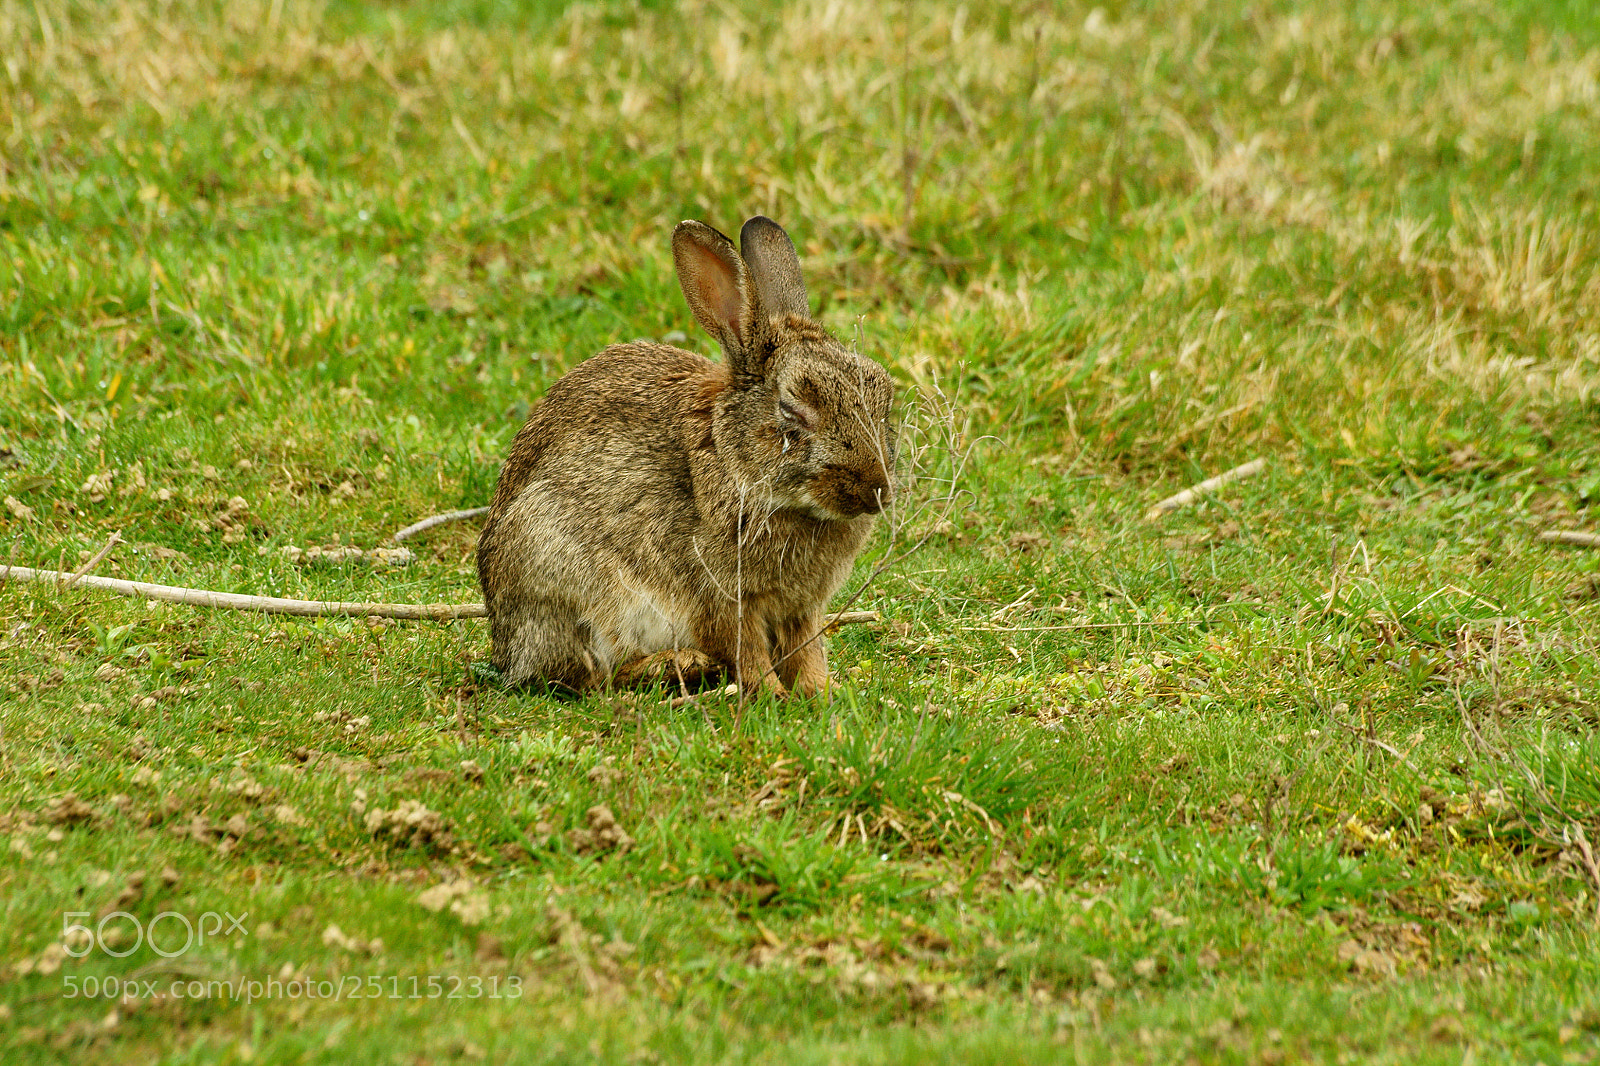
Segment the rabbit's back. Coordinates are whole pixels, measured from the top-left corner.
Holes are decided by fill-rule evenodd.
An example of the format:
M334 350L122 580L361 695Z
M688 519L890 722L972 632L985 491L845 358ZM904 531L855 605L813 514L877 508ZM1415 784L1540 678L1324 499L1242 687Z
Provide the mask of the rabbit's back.
M686 484L688 453L702 443L694 435L709 435L709 406L726 380L725 369L701 356L665 345L632 344L611 347L584 361L550 387L515 438L494 493L487 529L533 479L542 482L546 490L567 497L583 511L616 506L614 488L638 497L643 485Z

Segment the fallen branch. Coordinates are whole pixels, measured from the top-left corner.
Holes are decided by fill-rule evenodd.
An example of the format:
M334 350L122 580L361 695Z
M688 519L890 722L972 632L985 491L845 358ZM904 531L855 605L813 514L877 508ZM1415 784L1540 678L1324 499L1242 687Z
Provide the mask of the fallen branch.
M1600 548L1600 534L1596 534L1570 530L1552 530L1541 533L1538 538L1541 542L1588 548Z
M1146 521L1152 521L1168 513L1196 502L1216 489L1228 483L1253 476L1265 469L1267 461L1263 458L1253 460L1224 472L1160 501L1150 508L1145 515Z
M230 593L85 575L81 573L75 578L81 586L154 600L198 606L300 616L345 616L444 621L488 617L484 604L407 604L301 600ZM40 582L59 581L74 576L60 571L6 566L0 568L0 586L8 579ZM881 621L878 611L847 611L825 616L825 628Z
M488 506L469 509L453 511L431 516L418 521L400 530L393 535L393 541L398 543L436 526L450 522L470 519L488 513Z
M404 604L315 601L256 596L121 580L96 576L80 576L77 580L82 586L160 601L219 608L301 616L344 616L442 620L485 617L487 613L482 604ZM71 576L58 571L11 567L0 569L0 583L12 578L22 581L55 581Z

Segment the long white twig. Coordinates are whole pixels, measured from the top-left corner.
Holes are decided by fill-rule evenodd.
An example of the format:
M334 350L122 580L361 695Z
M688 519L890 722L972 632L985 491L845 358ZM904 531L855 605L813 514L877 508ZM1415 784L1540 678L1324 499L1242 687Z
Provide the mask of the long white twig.
M1256 475L1266 468L1265 458L1258 458L1210 478L1158 502L1147 511L1145 519L1150 521L1195 502L1225 484Z
M78 578L78 584L130 596L189 605L303 616L356 616L442 620L484 617L488 614L483 604L397 604L299 600L228 593L84 575ZM0 568L0 584L9 579L24 581L55 581L71 576L62 572L21 567Z
M1588 533L1570 530L1550 530L1540 534L1538 539L1542 542L1560 544L1577 547L1592 548L1600 548L1600 534Z
M79 575L78 582L81 586L154 600L197 606L301 616L357 616L444 621L487 617L486 609L482 603L453 604L407 604L302 600L219 592L210 590L123 580L90 575ZM73 575L60 571L0 565L0 586L9 579L37 582L59 581ZM842 611L825 616L826 627L879 622L882 618L877 611Z

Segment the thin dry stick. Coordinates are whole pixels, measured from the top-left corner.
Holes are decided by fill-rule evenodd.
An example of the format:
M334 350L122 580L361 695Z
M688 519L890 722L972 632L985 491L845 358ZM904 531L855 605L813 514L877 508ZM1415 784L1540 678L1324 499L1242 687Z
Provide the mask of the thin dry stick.
M1569 530L1552 530L1540 534L1538 539L1542 542L1560 544L1569 546L1589 548L1600 548L1600 534L1595 534Z
M1547 809L1559 809L1557 802L1544 783L1523 758L1514 750L1498 747L1487 740L1473 718L1461 693L1458 681L1454 694L1462 719L1482 753L1512 764L1521 772L1536 803ZM1534 829L1535 834L1550 845L1567 850L1563 845L1571 844L1581 867L1592 882L1596 893L1594 920L1600 926L1600 868L1582 825L1576 821L1566 823L1558 834L1544 813L1540 811L1537 815L1540 825ZM1498 662L1498 642L1491 653L1491 662Z
M264 597L80 575L78 579L83 586L161 601L219 608L301 616L357 616L441 620L484 617L488 614L482 604L405 604L316 601ZM55 581L70 576L59 571L14 567L4 572L3 577L24 581Z
M978 438L959 454L948 483L951 492L925 502L913 511L912 518L942 504L943 508L929 530L911 546L896 553L900 530L911 519L901 520L897 508L897 494L891 496L888 516L889 540L882 560L847 599L838 614L830 617L819 631L791 649L774 663L775 667L814 641L820 639L834 623L830 619L877 612L852 612L847 610L855 604L882 574L918 552L934 534L940 522L948 518L962 492L958 487L961 477L975 447L987 438ZM942 421L947 434L953 438L955 434L952 402L946 405L935 421ZM916 470L921 464L921 457L933 446L930 442L915 450L910 459L912 471L907 481L916 482ZM930 398L930 402L937 408L938 398ZM880 455L880 460L886 462L887 457Z
M1357 724L1347 720L1336 712L1340 705L1336 704L1333 709L1333 717L1335 722L1346 729L1358 739L1390 755L1403 764L1420 779L1425 776L1409 759L1407 753L1403 753L1376 736L1373 722L1368 711L1365 731Z
M734 732L739 732L746 699L744 685L742 653L743 623L742 555L746 527L745 522L746 486L740 485L739 511L735 517L735 543L736 553L735 598L736 620L734 670L735 681L738 685L738 701L735 713ZM767 672L776 677L775 665L769 667ZM756 681L764 680L765 674Z
M396 532L392 538L395 543L399 543L413 536L436 526L450 522L471 519L485 514L489 511L489 507L480 507L437 514L418 521Z
M1494 745L1484 736L1477 723L1473 718L1461 694L1459 681L1456 682L1454 693L1460 715L1464 724L1467 728L1477 746L1480 753L1502 759L1506 758L1506 753Z
M80 574L77 581L85 587L161 601L217 608L299 616L345 616L444 621L487 617L487 610L482 603L454 604L409 604L302 600L219 592L210 590L154 584ZM9 579L40 582L59 581L72 575L60 571L8 566L0 569L0 585ZM825 627L878 622L881 616L875 611L845 611L825 616Z
M1225 484L1253 476L1265 469L1267 460L1259 458L1219 474L1158 502L1148 510L1144 518L1148 521L1154 520L1170 512L1192 504Z
M901 237L909 242L912 224L917 159L910 135L912 96L910 89L910 72L913 0L905 0L904 7L905 17L900 91L901 101L901 155L903 210L901 226Z
M1572 837L1578 851L1578 856L1585 870L1593 883L1596 893L1594 920L1600 926L1600 863L1598 863L1582 826L1575 823L1570 827Z
M1338 734L1330 729L1323 734L1318 744L1294 772L1282 781L1274 795L1268 795L1263 812L1263 819L1268 835L1267 858L1271 858L1281 835L1288 823L1288 802L1293 790L1313 763L1320 759ZM1274 809L1280 803L1284 808L1284 819L1280 822L1275 820Z
M70 577L63 582L63 589L71 588L83 579L85 575L102 561L111 551L116 544L123 543L119 532L113 532L104 546L88 560Z
M707 693L700 693L676 697L670 700L668 706L674 709L687 705L697 703ZM742 690L741 686L736 683L732 683L719 690L715 690L712 694L726 696L739 694Z
M0 726L0 771L8 777L12 774L12 766L9 756L9 750L5 740L3 726ZM17 543L13 542L6 567L0 574L0 584L3 584L5 575L9 575L12 569L12 561L16 555Z
M452 111L450 118L452 126L461 138L476 162L481 167L487 167L489 160L469 130L457 114Z
M1332 610L1337 599L1341 574L1341 569L1338 563L1338 537L1335 531L1330 548L1330 555L1332 566L1332 572L1330 582L1330 589L1328 599L1319 617L1325 618Z
M691 696L682 668L682 664L679 655L680 649L675 646L673 650L673 656L672 663L678 684L681 697L686 698Z

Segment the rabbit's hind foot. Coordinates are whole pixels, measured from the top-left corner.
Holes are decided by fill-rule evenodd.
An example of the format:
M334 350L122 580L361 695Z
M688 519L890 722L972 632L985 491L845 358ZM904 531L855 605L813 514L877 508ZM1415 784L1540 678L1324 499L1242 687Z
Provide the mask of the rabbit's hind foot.
M720 680L724 671L721 665L696 648L673 648L642 657L618 667L611 681L615 687L630 687L658 683L671 687L680 687L692 693L709 683Z

